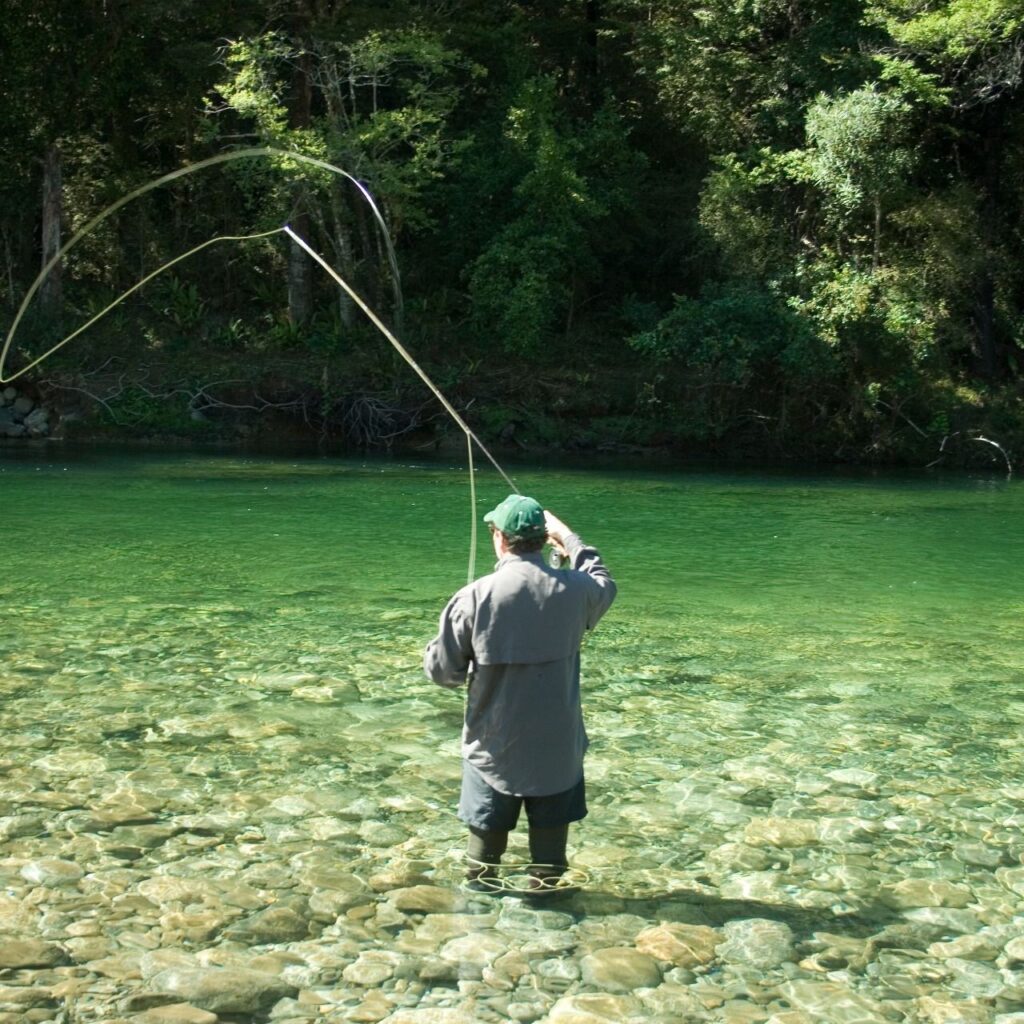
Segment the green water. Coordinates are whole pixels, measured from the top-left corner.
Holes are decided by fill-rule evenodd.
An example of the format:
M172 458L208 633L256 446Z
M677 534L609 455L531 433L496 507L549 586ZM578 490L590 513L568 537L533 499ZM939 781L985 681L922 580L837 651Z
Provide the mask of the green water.
M619 600L584 648L585 708L592 744L587 763L591 815L570 840L573 860L592 880L571 911L581 916L631 913L642 925L687 918L680 907L697 907L716 928L735 915L786 920L812 953L815 931L867 936L904 919L923 931L918 946L991 928L1022 932L1024 766L1023 487L994 477L619 470L516 466L515 478L599 548L620 586ZM65 857L98 875L120 864L137 875L234 872L264 881L299 855L356 872L416 870L434 885L457 885L462 830L455 818L461 697L422 680L419 657L448 595L465 582L469 525L467 473L457 464L200 455L98 454L0 450L3 554L0 576L0 818L42 810L47 827L0 843L9 874L31 857ZM119 791L147 795L158 809L147 821L183 821L186 831L138 855L74 847L77 823ZM975 991L939 960L946 973L897 998L977 999L985 1012L1007 1011L1013 992ZM930 911L879 896L911 878L945 881L963 894ZM891 979L871 970L828 982L875 1000L893 999ZM506 494L494 473L479 471L480 514ZM779 838L778 828L795 820L814 832ZM479 544L478 573L493 562L485 532ZM153 924L152 942L175 941ZM386 950L394 931L372 940Z

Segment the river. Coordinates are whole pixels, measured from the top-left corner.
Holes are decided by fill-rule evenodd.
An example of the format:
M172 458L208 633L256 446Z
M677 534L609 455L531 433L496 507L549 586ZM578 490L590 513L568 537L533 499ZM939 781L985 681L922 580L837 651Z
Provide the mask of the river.
M3 550L0 594L0 1020L280 1020L455 1024L509 1020L577 1024L697 1021L755 1024L1024 1022L1024 591L1024 488L995 475L512 465L513 477L600 549L620 587L619 599L583 648L589 817L571 833L570 855L582 892L546 902L461 892L463 830L456 818L462 697L424 680L419 659L447 597L465 582L470 528L468 473L458 462L6 448L0 451ZM495 472L478 469L479 517L508 492ZM490 571L489 537L481 530L476 572ZM521 835L510 848L510 879L526 848Z

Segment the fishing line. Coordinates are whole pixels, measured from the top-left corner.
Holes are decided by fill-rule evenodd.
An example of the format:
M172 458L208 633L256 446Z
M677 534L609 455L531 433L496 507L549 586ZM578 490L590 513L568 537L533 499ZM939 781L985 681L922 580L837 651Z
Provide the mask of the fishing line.
M0 384L9 384L35 368L105 316L128 297L169 268L220 241L245 241L285 233L325 270L359 307L433 393L466 436L470 485L471 521L471 539L467 583L474 579L477 538L475 474L472 447L475 442L512 490L518 493L518 487L423 369L356 291L303 239L287 225L266 231L242 235L223 235L208 240L172 259L138 281L79 327L12 375L5 375L6 360L18 328L29 305L45 279L61 259L104 220L133 200L169 182L215 165L241 159L276 157L296 160L340 175L354 184L370 207L383 235L397 301L401 304L401 287L396 255L386 224L371 194L354 176L336 165L303 154L270 147L253 147L214 156L171 172L128 193L107 207L83 226L48 260L28 289L15 315L0 352Z
M473 465L472 444L476 444L515 493L519 490L514 482L505 472L494 457L440 390L394 334L388 328L362 298L302 237L295 233L289 225L285 225L282 230L317 262L351 298L434 394L465 434L467 443L471 502L471 541L467 584L475 578L475 559L477 540L475 474Z
M347 171L330 163L304 154L272 147L252 147L219 154L168 173L128 193L108 206L76 232L44 265L28 289L15 315L0 353L0 384L10 384L62 347L63 341L49 349L30 365L9 376L5 376L5 363L17 330L29 305L45 279L61 259L108 217L135 199L167 183L216 165L242 159L280 157L317 167L347 179L356 187L369 206L383 236L397 300L401 301L400 277L395 251L383 217L372 196L362 183Z

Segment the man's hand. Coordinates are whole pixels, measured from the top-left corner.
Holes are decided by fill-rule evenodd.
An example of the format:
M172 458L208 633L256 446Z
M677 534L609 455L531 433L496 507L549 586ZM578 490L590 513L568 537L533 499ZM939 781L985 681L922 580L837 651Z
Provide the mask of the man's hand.
M573 531L568 526L550 511L544 510L545 522L548 533L548 541L563 558L569 557L563 543L564 537Z

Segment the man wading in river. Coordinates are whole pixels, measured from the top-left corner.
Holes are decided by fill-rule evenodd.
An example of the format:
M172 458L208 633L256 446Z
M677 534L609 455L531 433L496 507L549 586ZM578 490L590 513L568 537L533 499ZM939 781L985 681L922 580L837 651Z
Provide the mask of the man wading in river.
M458 817L469 826L469 884L480 890L500 890L496 871L524 802L529 824L531 888L554 888L567 865L566 850L569 824L587 815L582 761L588 744L580 703L580 645L586 630L593 628L615 599L616 587L595 548L587 546L568 526L527 496L511 495L483 518L490 525L497 562L495 571L458 591L442 612L438 636L425 648L424 667L428 677L442 686L457 687L469 680L462 744L463 772ZM552 569L541 556L546 541L572 566Z

